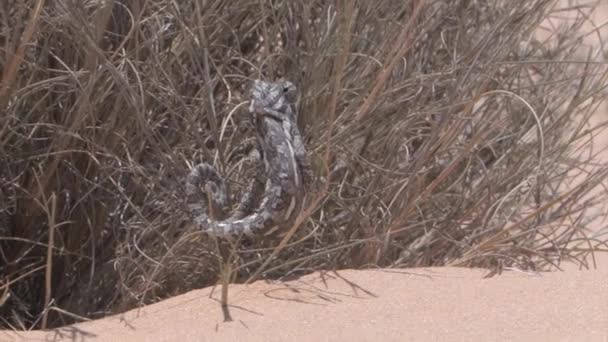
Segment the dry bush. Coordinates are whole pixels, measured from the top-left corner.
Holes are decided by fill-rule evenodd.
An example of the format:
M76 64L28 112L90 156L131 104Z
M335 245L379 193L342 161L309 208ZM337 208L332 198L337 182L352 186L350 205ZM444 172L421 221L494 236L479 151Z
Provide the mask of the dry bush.
M281 278L320 269L446 265L544 270L572 257L586 265L586 255L602 243L587 237L586 211L604 197L589 192L604 179L607 168L584 150L602 126L589 127L589 117L602 100L607 74L603 64L584 62L595 55L582 51L578 31L591 7L577 7L577 20L556 30L548 42L533 38L539 23L554 11L550 0L320 1L185 1L16 0L3 3L0 35L2 79L0 90L0 267L0 324L10 327L55 326L74 321L74 316L97 317L216 283L220 269L215 241L197 233L184 207L184 179L192 163L212 160L230 179L234 195L239 196L248 169L234 152L251 136L243 92L253 78L273 79L283 76L299 84L301 121L320 186L310 216L281 250L275 250L280 238L247 239L237 245L235 282L262 277Z

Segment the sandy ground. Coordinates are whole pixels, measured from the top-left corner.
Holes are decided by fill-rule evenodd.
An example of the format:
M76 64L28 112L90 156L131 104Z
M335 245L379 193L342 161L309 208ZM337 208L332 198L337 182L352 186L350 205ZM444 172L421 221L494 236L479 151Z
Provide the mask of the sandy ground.
M498 277L483 279L484 271L458 268L429 268L425 269L399 270L343 271L309 275L298 280L275 284L259 282L248 286L236 285L231 288L231 314L234 320L225 324L218 300L218 291L209 299L210 289L198 290L123 314L48 332L0 332L1 341L295 341L583 341L608 341L608 271L579 271L572 273L549 273L538 275L509 272Z
M528 274L510 271L498 277L484 279L482 270L439 268L399 270L347 271L316 273L291 282L275 283L258 282L249 286L235 285L230 288L230 312L235 321L224 323L217 292L210 297L211 289L196 290L141 309L99 320L50 331L18 332L0 331L0 341L234 341L238 340L259 341L369 341L373 340L390 341L608 341L608 255L599 255L599 270ZM608 20L608 3L594 17L597 26ZM608 134L597 141L599 149L608 146ZM604 109L597 117L608 119L608 110Z

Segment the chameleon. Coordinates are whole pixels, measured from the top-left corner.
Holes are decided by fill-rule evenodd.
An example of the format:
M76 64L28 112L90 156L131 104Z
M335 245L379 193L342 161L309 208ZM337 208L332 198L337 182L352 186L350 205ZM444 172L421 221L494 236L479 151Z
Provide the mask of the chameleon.
M250 101L249 112L252 116L256 134L257 147L255 155L263 161L265 179L259 175L251 180L237 208L228 218L224 210L231 205L225 180L213 166L207 163L201 163L193 167L186 180L186 190L189 208L195 224L206 234L218 237L233 237L243 235L268 235L285 228L294 221L301 210L305 196L305 189L312 181L313 175L301 134L297 124L297 115L295 106L296 88L292 82L282 79L275 82L255 80L249 92ZM199 196L201 184L206 195L202 202L209 208L205 213ZM257 193L263 190L263 194L256 206Z

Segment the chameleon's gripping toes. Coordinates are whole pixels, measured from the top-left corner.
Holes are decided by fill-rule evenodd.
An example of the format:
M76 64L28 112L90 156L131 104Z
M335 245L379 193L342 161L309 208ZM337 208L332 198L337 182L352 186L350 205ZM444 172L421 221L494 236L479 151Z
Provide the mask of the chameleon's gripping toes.
M292 223L301 209L304 196L304 187L312 181L312 172L306 156L306 152L298 126L294 101L296 89L290 81L266 82L256 79L250 92L251 104L249 110L252 115L257 134L258 149L263 159L266 178L264 182L259 176L252 180L237 209L228 219L217 221L211 218L209 213L205 213L203 208L207 206L213 217L223 216L223 210L229 206L229 198L224 180L213 166L206 163L199 164L193 168L187 179L186 189L188 197L188 203L195 222L205 233L218 236L226 236L262 234L267 235ZM206 205L200 204L199 188L202 183L207 196ZM255 192L263 187L264 191L260 202L257 206L253 202L257 197Z

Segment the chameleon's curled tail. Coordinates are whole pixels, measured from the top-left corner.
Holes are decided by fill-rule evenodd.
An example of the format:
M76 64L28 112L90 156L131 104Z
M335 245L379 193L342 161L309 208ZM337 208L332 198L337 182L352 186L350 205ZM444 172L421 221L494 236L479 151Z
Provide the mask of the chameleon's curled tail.
M225 214L230 202L226 184L215 168L207 163L202 163L195 166L187 177L186 186L186 191L189 209L196 225L201 228L203 232L210 235L222 237L235 236L242 234L250 235L269 230L275 226L276 211L281 210L281 204L274 198L280 198L282 189L278 187L267 186L264 199L258 208L254 208L254 204L262 192L264 184L260 176L251 180L237 208L230 217L225 218ZM201 198L200 190L201 184L206 195Z
M186 186L187 203L190 211L194 218L203 215L207 215L206 211L209 211L210 215L217 219L225 217L225 211L229 204L228 192L226 184L224 180L212 165L206 163L202 163L195 166L187 177ZM204 186L206 196L200 199L199 193L201 184Z

